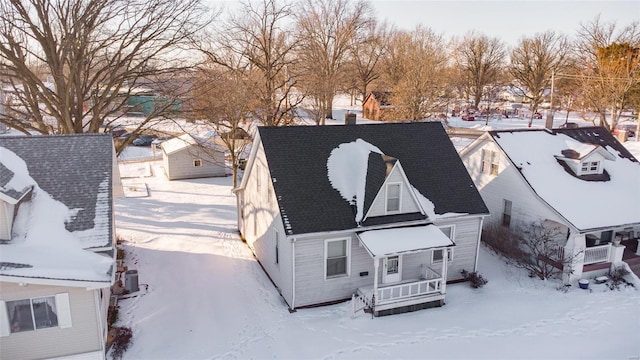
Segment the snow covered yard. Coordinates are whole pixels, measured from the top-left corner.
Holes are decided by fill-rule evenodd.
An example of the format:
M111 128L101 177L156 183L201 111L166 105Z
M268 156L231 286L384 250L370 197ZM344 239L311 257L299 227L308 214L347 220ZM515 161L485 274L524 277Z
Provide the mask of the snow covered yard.
M123 179L123 184L145 182L150 196L116 199L116 232L125 240L126 262L130 269L138 270L140 283L149 285L147 294L121 301L119 325L130 326L134 333L133 343L124 359L230 359L459 358L555 358L632 359L640 355L640 292L629 288L612 292L603 285L591 285L591 291L574 288L566 293L556 290L560 283L538 281L505 266L501 260L482 248L480 256L480 273L490 282L482 289L471 289L467 283L451 285L447 288L446 306L409 313L371 319L369 314L360 313L352 318L350 302L289 313L285 304L237 233L235 197L231 192L231 177L168 182L163 175L160 162L152 162L153 176Z

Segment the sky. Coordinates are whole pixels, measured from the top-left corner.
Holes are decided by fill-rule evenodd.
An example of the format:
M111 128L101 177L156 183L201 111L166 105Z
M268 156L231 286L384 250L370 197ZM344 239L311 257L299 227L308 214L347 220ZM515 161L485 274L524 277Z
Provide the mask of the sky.
M621 26L640 20L640 0L626 1L554 1L550 0L544 1L507 0L497 1L471 0L401 0L397 1L383 0L369 0L379 20L386 20L400 29L411 30L421 23L446 36L461 36L472 30L478 31L492 37L497 37L514 47L523 36L532 36L539 32L554 30L572 36L581 24L589 21L600 15L602 20L607 22L614 21ZM238 4L239 0L209 0L214 4L222 5L228 9L232 9Z
M402 29L411 29L419 24L431 27L435 31L450 35L461 36L472 30L484 33L492 37L499 37L510 45L515 45L521 37L534 35L535 33L553 30L572 36L582 23L592 20L598 15L606 22L615 21L621 26L640 20L640 1L503 1L433 1L427 0L405 1L389 1L373 0L372 3L379 19L385 19Z

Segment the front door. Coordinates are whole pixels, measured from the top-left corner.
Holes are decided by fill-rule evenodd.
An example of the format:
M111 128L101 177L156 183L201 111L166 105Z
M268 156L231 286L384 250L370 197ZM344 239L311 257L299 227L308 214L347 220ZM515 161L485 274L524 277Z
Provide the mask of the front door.
M382 283L388 283L399 282L402 278L401 274L402 256L392 256L384 258L383 270Z

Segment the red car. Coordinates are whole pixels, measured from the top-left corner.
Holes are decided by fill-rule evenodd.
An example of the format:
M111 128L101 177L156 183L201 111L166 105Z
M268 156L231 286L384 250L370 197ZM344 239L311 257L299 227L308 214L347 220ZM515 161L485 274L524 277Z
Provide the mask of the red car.
M473 115L469 114L465 114L463 115L462 115L461 119L464 121L474 121L475 119L475 117Z
M542 119L542 114L538 112L537 112L533 114L533 118L538 119Z

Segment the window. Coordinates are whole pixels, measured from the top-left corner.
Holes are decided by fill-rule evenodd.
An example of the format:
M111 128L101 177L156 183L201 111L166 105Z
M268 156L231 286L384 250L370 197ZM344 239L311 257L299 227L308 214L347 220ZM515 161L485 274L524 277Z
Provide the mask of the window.
M202 161L200 159L197 159L193 160L193 165L194 167L198 167L202 166Z
M512 202L509 200L504 199L503 206L502 225L506 227L510 227L512 208Z
M255 171L256 173L256 189L258 193L261 191L261 169L259 165L256 165Z
M497 152L484 149L482 151L482 157L481 172L492 175L497 175L498 173L499 165L498 156Z
M401 187L401 183L391 183L387 184L386 195L386 212L389 213L399 212L400 210Z
M278 231L274 230L275 244L275 263L278 264L279 264L279 235Z
M11 301L6 301L7 312L9 320L11 333L35 330L58 326L58 320L55 297L45 297L28 299Z
M435 263L442 262L443 258L444 251L445 249L437 249L439 250L434 250L432 253L432 263ZM447 254L447 261L449 262L453 260L453 248L447 248L446 250Z
M599 168L600 170L600 162L596 161L591 161L593 162L582 162L581 165L581 173L584 174L596 174L600 173Z
M349 239L341 239L339 240L325 240L325 247L326 271L326 278L344 276L348 276L349 241Z

